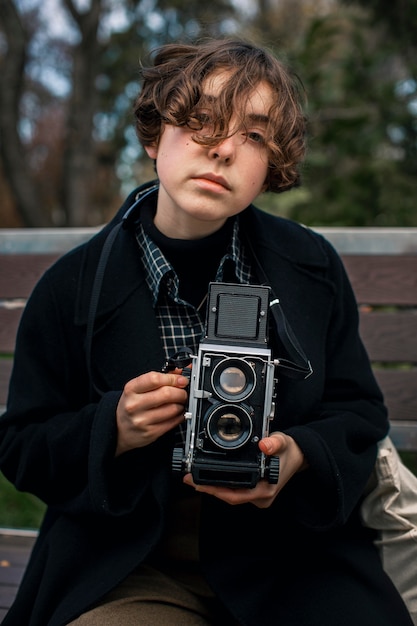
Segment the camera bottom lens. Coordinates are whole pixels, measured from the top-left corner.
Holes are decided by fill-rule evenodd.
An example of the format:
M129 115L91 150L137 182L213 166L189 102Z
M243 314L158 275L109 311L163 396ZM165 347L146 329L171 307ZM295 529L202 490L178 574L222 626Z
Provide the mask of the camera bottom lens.
M216 407L212 410L207 418L207 432L213 443L222 448L228 449L233 448L239 448L247 442L252 433L252 421L248 412L240 405L221 405Z

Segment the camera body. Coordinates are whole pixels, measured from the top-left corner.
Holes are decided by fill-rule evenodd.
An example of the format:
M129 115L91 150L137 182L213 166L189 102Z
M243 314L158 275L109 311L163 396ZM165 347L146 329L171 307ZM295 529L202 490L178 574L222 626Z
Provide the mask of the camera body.
M270 423L274 416L276 383L275 370L277 363L272 360L272 353L267 344L268 316L270 289L264 286L221 283L211 283L209 287L205 338L199 345L198 354L192 357L188 405L185 414L185 434L182 447L174 447L172 463L173 471L191 473L196 484L224 485L230 487L254 487L262 477L272 483L277 483L279 474L279 458L265 456L258 447L259 440L268 435Z

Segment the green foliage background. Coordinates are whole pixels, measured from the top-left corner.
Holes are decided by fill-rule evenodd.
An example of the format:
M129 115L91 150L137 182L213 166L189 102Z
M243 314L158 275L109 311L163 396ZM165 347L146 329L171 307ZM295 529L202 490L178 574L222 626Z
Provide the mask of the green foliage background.
M308 225L345 226L417 226L417 220L417 50L405 33L410 27L416 29L417 2L403 3L410 10L401 23L391 21L384 2L374 2L374 11L369 9L371 3L363 1L366 11L352 3L338 11L314 18L308 22L303 35L291 51L294 62L304 82L308 99L307 112L309 123L309 150L304 168L302 189L280 196L261 198L260 203L267 210L283 214ZM400 7L395 3L397 15Z
M17 492L12 484L8 482L0 471L0 527L9 528L14 528L37 529L40 525L45 509L45 505L39 500L31 494Z

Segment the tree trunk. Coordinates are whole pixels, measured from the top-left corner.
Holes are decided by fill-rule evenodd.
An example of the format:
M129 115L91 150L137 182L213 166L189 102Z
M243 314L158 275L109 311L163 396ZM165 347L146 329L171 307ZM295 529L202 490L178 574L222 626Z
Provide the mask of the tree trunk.
M1 61L0 70L0 153L6 178L16 202L16 208L26 226L33 226L42 227L50 225L48 217L42 209L42 204L37 186L32 177L28 166L25 149L18 131L20 103L23 88L27 46L29 39L14 5L12 0L2 0L0 20L2 24L3 35L7 43L7 52Z
M90 203L92 178L94 171L95 160L93 134L93 124L94 114L97 109L97 98L96 79L98 74L100 45L97 38L97 33L101 11L101 0L92 0L91 7L87 12L79 13L71 0L63 0L78 26L81 38L78 46L74 49L72 81L72 92L69 104L64 158L63 179L62 189L63 193L62 203L67 217L67 226L74 226L88 225L88 214Z

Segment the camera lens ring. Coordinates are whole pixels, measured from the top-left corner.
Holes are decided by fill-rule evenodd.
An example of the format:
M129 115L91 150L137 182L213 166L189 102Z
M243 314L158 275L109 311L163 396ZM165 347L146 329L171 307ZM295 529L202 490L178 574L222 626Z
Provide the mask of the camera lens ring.
M215 445L223 449L237 449L246 444L252 435L253 427L253 423L249 413L242 405L232 404L219 404L212 409L206 417L206 427L208 436Z
M217 396L222 399L228 401L242 401L249 397L252 393L256 386L256 375L255 371L247 361L243 359L235 357L232 358L228 357L223 359L215 365L211 375L211 385Z

